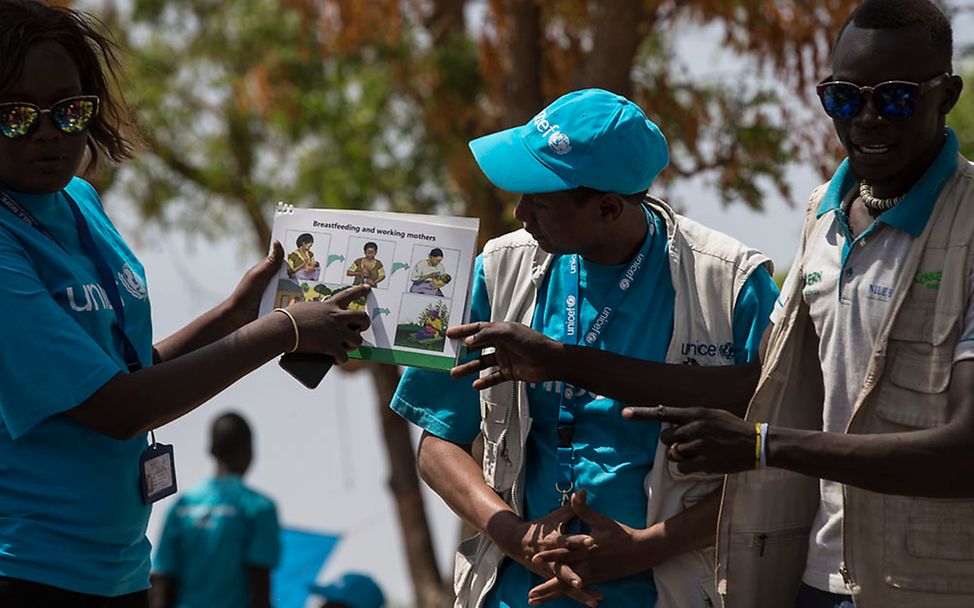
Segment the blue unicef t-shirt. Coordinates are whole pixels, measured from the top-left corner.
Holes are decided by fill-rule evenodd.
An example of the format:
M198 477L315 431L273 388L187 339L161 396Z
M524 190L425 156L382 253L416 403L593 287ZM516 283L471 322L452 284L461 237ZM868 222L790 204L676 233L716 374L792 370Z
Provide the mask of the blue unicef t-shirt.
M153 562L153 570L177 578L177 608L235 608L251 605L247 566L271 569L277 565L280 554L280 532L274 503L268 498L246 487L240 476L230 475L207 480L181 497L169 511Z
M142 503L138 475L139 457L147 442L144 436L122 442L84 427L63 413L80 405L117 374L127 372L121 341L113 329L117 319L98 279L97 269L81 245L73 216L63 194L33 195L7 192L54 236L60 246L0 205L0 345L0 456L0 576L29 580L84 593L113 596L148 588L150 545L145 535L150 509ZM152 340L150 309L143 268L105 215L98 195L88 183L75 177L66 188L83 213L99 249L114 272L125 310L126 332L144 367L152 364Z
M577 389L573 444L575 483L588 492L588 504L606 516L635 528L646 528L647 502L644 481L652 468L660 429L659 424L629 422L620 415L626 404ZM650 213L651 250L639 277L594 347L648 361L664 362L672 336L675 299L667 254L666 224L656 213ZM471 444L480 430L480 412L477 393L470 387L471 378L455 379L446 374L412 368L406 370L391 406L397 413L433 434L460 444ZM528 393L533 424L526 446L525 520L536 519L560 507L560 496L554 489L558 476L556 428L562 382L548 382L529 385ZM753 273L740 293L734 314L735 362L741 364L757 359L758 348L778 291L768 271L761 267ZM568 292L570 256L556 256L540 288L532 328L558 340L565 341L565 296ZM579 327L584 336L608 301L627 265L603 266L581 259L579 278ZM527 608L527 592L542 580L515 561L506 560L496 586L485 604L489 608ZM644 608L655 603L656 592L650 572L597 586L606 596L601 604L618 608ZM478 256L471 296L471 322L490 320L490 306L482 262ZM575 601L564 599L545 604L554 608L578 608Z

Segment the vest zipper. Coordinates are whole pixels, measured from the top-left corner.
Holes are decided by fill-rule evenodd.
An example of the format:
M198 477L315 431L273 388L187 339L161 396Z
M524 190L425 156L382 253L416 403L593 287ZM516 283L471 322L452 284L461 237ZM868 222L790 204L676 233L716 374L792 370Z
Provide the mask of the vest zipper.
M511 491L511 506L515 513L519 518L523 518L521 507L518 505L517 494L519 483L520 473L524 466L523 457L526 440L533 423L533 419L529 419L522 437L524 445L522 445L522 459L521 466L515 476ZM476 608L482 608L490 592L493 588L497 580L501 563L498 563L487 582L482 593L476 603ZM509 468L513 464L510 462L506 440L502 454ZM511 559L507 556L503 555L501 559Z
M849 571L843 563L840 567L839 572L843 579L845 585L847 589L851 590L854 586L854 582Z
M495 584L499 572L500 566L499 564L494 570L485 587L483 592L478 600L476 604L476 608L482 608L485 602L487 597Z
M521 450L522 455L520 465L515 475L515 478L512 484L512 493L511 497L513 510L518 517L523 517L522 509L518 504L517 496L518 496L519 481L521 472L524 468L524 454L526 446L526 439L529 434L533 424L533 419L529 418L523 434L519 439L522 445ZM504 455L508 468L512 465L507 453L507 444L505 443Z

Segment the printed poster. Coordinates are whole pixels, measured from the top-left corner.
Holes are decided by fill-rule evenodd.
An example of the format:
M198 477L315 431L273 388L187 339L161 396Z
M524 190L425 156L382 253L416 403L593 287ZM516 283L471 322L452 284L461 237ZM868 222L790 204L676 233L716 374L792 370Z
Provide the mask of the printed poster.
M373 288L367 297L352 303L350 308L367 312L373 325L363 334L363 347L350 353L351 358L448 371L457 361L460 344L445 337L447 328L465 323L468 318L469 294L479 226L479 219L379 212L296 208L279 203L272 236L284 245L285 261L278 275L265 293L261 305L261 314L298 302L320 301L353 285L368 284Z

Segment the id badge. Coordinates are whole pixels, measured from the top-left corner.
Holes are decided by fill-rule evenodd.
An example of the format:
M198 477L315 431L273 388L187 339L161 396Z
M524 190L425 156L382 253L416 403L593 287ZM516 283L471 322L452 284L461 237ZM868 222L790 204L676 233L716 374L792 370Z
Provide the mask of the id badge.
M142 454L140 458L140 482L143 504L150 505L177 492L177 487L172 445L153 443Z

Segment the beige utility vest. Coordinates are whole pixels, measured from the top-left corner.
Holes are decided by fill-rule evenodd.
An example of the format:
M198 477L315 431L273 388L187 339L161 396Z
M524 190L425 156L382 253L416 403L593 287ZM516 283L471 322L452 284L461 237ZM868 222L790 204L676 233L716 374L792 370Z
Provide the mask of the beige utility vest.
M974 254L974 167L961 156L955 173L946 183L923 232L914 240L872 353L863 387L846 432L855 434L915 431L944 425L948 418L948 393L954 353L968 307L969 275ZM969 608L974 606L974 500L928 499L879 494L845 485L843 543L846 582L858 608ZM773 468L728 476L725 486L718 533L717 585L727 608L778 608L794 606L805 565L809 532L820 503L818 479ZM823 426L823 379L818 357L818 339L801 293L803 281L795 281L780 323L773 328L758 387L747 412L747 420L816 431ZM812 193L802 243L791 272L800 272L807 240L819 224L832 221L831 214L814 217L828 184ZM940 275L940 286L936 290L913 278Z
M648 197L646 204L666 220L669 262L675 293L674 329L666 361L683 364L683 344L733 344L733 313L739 292L753 271L762 265L773 271L768 258L728 237L676 214L663 202ZM524 448L532 423L525 383L508 382L481 392L481 429L484 440L483 474L486 481L519 515L523 515L524 487ZM554 256L541 250L529 234L521 230L491 241L484 247L483 260L492 321L514 321L531 326L539 288ZM713 547L679 556L652 570L659 590L658 608L706 608L719 602L713 580ZM665 446L658 444L656 463L645 482L648 496L648 525L671 518L720 486L722 476L688 476L680 474L665 458ZM462 542L457 551L454 586L457 596L457 608L480 608L496 581L498 568L505 556L486 536L479 534ZM726 364L719 353L698 354L695 361L701 365Z

